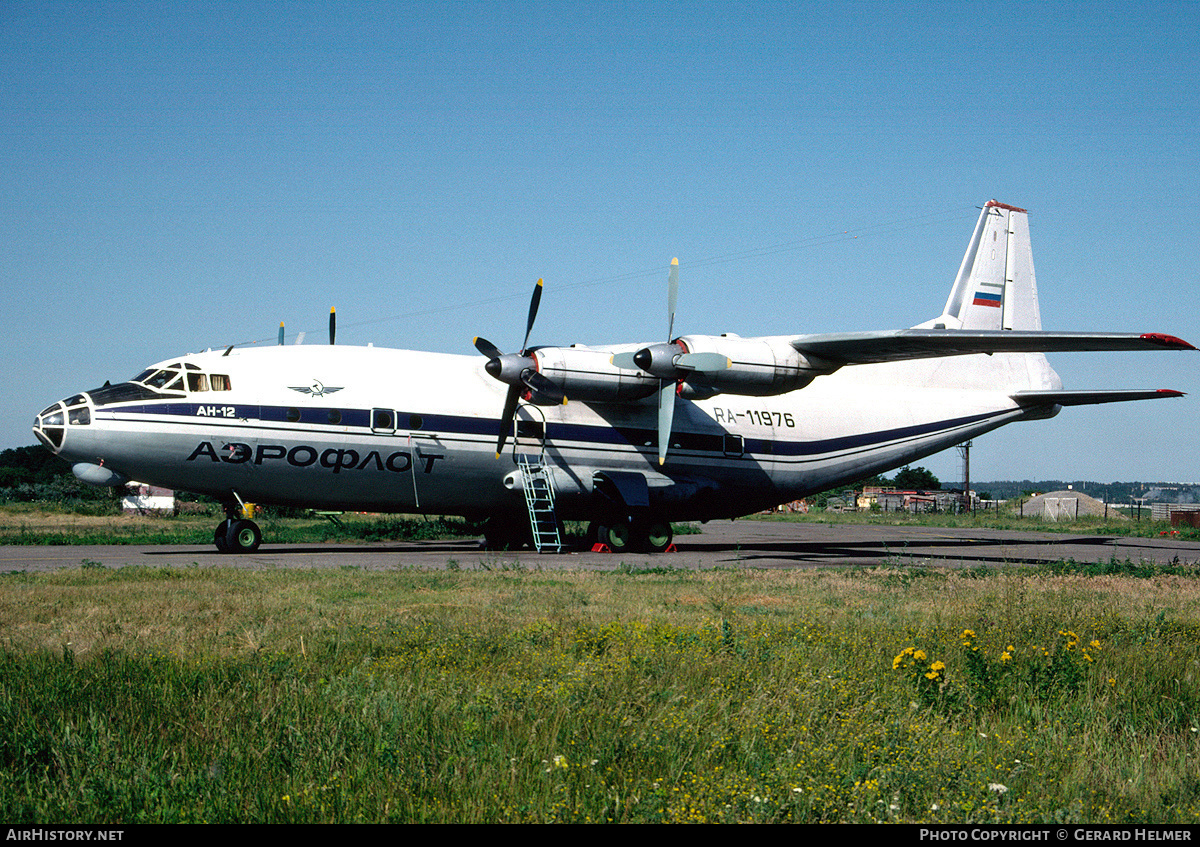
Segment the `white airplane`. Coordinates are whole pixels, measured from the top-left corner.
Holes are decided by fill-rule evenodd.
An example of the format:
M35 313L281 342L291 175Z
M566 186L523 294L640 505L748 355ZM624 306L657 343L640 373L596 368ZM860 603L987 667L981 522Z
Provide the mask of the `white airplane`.
M73 395L39 413L32 430L46 447L65 458L84 482L113 486L132 480L210 495L225 503L228 518L215 529L214 542L223 553L256 550L263 538L257 525L242 516L244 502L325 509L444 514L487 519L485 541L494 548L532 537L539 550L560 547L560 520L590 520L594 536L614 550L664 550L671 544L671 521L738 517L904 465L1015 421L1053 417L1063 406L1182 396L1171 390L1066 391L1042 353L1056 351L1194 350L1189 343L1165 334L1042 333L1026 210L992 201L984 206L942 315L909 330L765 337L672 335L679 267L673 260L669 280L667 341L648 345L528 347L542 289L535 287L521 351L506 354L482 338L474 342L485 358L367 347L294 345L204 352L171 358L122 383Z

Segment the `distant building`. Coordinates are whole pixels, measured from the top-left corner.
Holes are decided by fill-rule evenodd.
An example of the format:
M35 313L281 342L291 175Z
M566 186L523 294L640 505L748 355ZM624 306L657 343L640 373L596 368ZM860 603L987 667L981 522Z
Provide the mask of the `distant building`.
M121 500L123 512L141 514L153 513L160 514L175 514L175 496L173 490L158 487L138 482L130 482L125 487L125 493Z
M963 497L961 491L952 490L923 491L867 486L857 500L858 510L870 510L874 508L887 512L955 512L962 507Z

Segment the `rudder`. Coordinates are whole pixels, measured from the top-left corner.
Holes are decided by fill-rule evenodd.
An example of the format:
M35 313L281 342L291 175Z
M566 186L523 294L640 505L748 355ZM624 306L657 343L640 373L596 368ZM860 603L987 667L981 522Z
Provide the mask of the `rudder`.
M1026 210L991 200L983 208L942 316L930 324L955 329L996 330L1041 330L1040 315Z

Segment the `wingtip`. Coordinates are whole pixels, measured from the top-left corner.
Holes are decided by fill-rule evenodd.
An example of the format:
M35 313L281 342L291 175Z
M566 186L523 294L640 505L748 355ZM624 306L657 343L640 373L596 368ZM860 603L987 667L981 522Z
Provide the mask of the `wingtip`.
M1161 346L1167 349L1190 350L1196 350L1196 347L1180 338L1171 335L1160 333L1143 333L1140 337L1144 340L1153 344Z
M1169 389L1158 389L1157 393L1165 397L1181 397L1186 396L1186 393L1181 391Z

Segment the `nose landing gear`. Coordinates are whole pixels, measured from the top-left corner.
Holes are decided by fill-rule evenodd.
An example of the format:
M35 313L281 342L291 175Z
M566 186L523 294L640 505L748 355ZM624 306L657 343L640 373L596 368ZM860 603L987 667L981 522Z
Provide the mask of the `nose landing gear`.
M214 543L220 553L248 553L257 550L262 540L261 530L255 522L243 517L244 513L241 503L234 505L226 505L226 518L214 531Z

